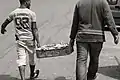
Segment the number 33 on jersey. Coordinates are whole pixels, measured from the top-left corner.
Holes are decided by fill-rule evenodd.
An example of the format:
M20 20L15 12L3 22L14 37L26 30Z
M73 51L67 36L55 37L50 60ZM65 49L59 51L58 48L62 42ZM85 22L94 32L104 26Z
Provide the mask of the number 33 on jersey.
M24 8L26 9L17 8L17 9L10 13L8 19L8 20L12 21L13 20L15 25L16 35L20 40L32 40L33 38L31 27L31 23L34 22L36 22L36 14L32 11L30 9Z
M16 17L15 20L15 24L18 26L15 28L22 29L29 29L30 28L29 21L29 17Z

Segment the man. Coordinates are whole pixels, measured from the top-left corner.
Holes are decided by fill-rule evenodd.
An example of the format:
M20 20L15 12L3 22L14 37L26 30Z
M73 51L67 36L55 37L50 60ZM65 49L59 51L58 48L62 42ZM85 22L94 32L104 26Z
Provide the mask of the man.
M73 46L74 44L74 40L76 37L77 52L76 69L76 80L94 80L96 76L96 74L98 70L99 57L103 44L104 41L105 43L105 35L104 33L105 25L107 25L112 34L114 38L114 43L117 44L118 44L119 39L118 34L118 32L115 25L111 12L109 6L107 2L107 0L79 0L77 4L76 5L73 20L72 29L71 27L70 42L70 51L73 52L74 50ZM87 64L88 52L90 56L89 68L88 66L88 73L87 70Z
M31 4L31 0L19 0L20 2L20 7L16 9L12 12L10 13L8 17L4 22L1 27L1 32L3 35L6 31L6 29L5 29L8 24L13 21L14 21L15 27L16 34L15 32L17 47L17 51L18 57L17 61L20 74L21 78L21 80L25 80L25 71L26 61L26 57L27 53L29 54L29 58L30 74L30 79L33 79L37 77L39 73L39 70L34 71L35 69L34 53L35 51L34 52L35 48L35 40L37 43L37 47L40 47L40 45L38 31L36 24L36 14L32 11L30 9Z

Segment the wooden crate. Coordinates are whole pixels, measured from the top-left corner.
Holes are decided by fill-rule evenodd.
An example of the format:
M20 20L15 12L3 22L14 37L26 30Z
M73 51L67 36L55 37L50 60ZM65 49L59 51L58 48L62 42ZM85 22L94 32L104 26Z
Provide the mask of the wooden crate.
M39 48L41 49L36 49L36 54L37 58L45 58L52 57L63 56L71 54L69 52L69 47L67 43L67 46L64 46L59 48L55 47L57 48L51 48L54 47L56 45L58 44L53 44L55 45L53 47L53 45L48 47L52 49L45 49Z

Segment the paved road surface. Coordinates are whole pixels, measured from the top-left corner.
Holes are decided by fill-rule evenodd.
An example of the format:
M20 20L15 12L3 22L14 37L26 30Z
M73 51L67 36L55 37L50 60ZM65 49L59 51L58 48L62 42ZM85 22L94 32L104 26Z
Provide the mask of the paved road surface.
M32 0L32 10L36 12L37 16L37 23L39 30L41 45L52 43L67 42L69 41L70 26L71 26L73 11L75 4L78 1L76 0ZM73 54L66 56L52 58L40 59L36 59L37 65L37 69L40 69L41 71L38 80L75 80L75 68L76 50ZM13 24L10 24L7 29L8 31L8 33L4 36L0 34L0 80L19 80L20 78L18 71L18 69L16 63L16 57L17 59L15 44L14 33L14 29ZM106 37L107 41L104 45L104 47L101 53L100 58L100 66L99 68L97 80L120 80L120 69L118 65L120 56L120 44L116 45L114 45L112 37L110 33L108 32L106 32ZM10 1L6 0L0 0L0 11L1 9L0 18L0 24L1 24L8 14L17 7L18 3L18 1L14 0ZM29 76L29 69L27 65L26 74L27 79ZM116 55L117 59L115 57Z

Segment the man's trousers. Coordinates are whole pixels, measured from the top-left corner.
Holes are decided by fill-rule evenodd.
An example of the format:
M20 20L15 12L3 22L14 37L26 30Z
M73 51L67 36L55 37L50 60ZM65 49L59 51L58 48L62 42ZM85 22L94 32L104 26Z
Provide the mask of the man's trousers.
M98 70L99 58L100 53L103 45L103 42L83 42L85 43L81 42L76 42L77 46L77 53L76 68L76 80L87 80L87 76L89 78L94 78L95 77ZM90 57L90 60L88 70L87 69L87 65L88 53Z

